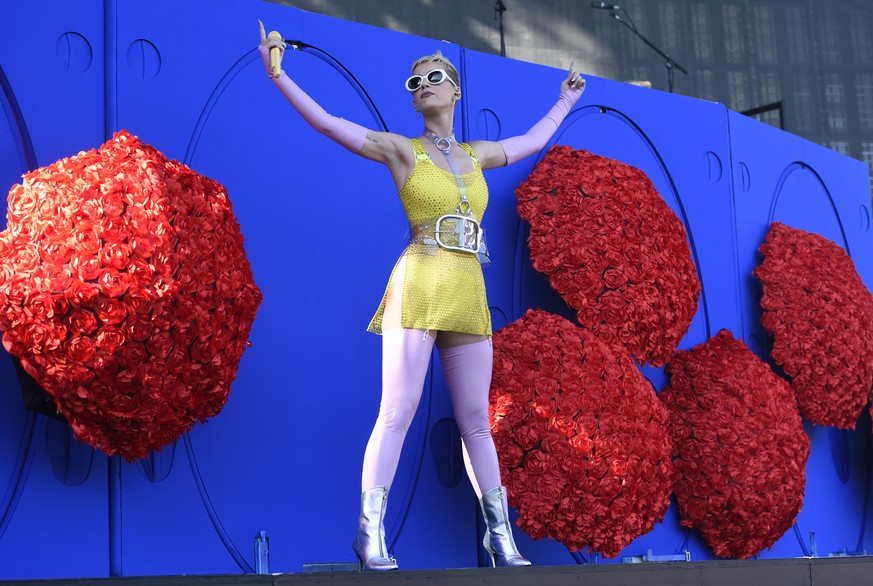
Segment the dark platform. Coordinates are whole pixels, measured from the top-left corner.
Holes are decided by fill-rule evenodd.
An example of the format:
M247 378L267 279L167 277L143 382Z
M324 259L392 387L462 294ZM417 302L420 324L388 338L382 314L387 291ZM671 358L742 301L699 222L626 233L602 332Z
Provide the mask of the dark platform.
M92 579L56 580L0 581L0 585L25 584L29 586L287 586L302 584L347 585L402 584L406 586L482 586L486 585L515 586L558 586L573 585L596 586L794 586L873 585L873 556L840 558L807 558L764 560L653 563L537 567L514 569L459 569L370 573L350 572L249 575L153 576Z

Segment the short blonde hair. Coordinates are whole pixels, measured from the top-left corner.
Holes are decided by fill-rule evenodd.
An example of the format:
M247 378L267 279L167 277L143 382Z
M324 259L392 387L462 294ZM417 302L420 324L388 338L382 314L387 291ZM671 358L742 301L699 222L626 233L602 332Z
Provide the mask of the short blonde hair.
M459 75L454 65L438 50L431 55L425 56L420 58L413 63L410 71L413 72L420 64L432 62L439 64L444 68L450 79L454 82L456 87L460 88L460 80Z

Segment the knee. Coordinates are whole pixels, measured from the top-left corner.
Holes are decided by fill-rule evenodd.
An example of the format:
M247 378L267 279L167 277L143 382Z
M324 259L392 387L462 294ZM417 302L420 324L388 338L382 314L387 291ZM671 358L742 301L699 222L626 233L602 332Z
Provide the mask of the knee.
M468 410L463 413L457 415L457 421L461 437L465 439L473 437L482 437L486 436L490 437L490 423L488 415L487 405L485 408Z
M386 429L394 430L405 434L412 422L418 405L409 402L402 402L404 403L388 406L381 406L377 422Z

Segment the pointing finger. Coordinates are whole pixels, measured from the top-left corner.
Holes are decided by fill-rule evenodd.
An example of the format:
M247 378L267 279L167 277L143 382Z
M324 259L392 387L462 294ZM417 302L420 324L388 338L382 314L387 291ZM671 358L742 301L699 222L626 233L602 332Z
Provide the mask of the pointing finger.
M263 21L258 20L259 24L260 39L260 43L263 44L266 42L266 34L264 26L262 22Z

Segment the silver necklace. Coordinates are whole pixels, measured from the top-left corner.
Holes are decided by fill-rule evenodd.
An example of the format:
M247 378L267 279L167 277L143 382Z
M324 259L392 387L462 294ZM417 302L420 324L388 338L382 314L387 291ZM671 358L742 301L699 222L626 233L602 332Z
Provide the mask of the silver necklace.
M453 133L445 137L440 136L428 128L425 128L425 134L444 155L455 177L459 192L460 201L456 211L466 216L472 216L471 205L467 198L465 183L451 149L453 145L457 142Z

